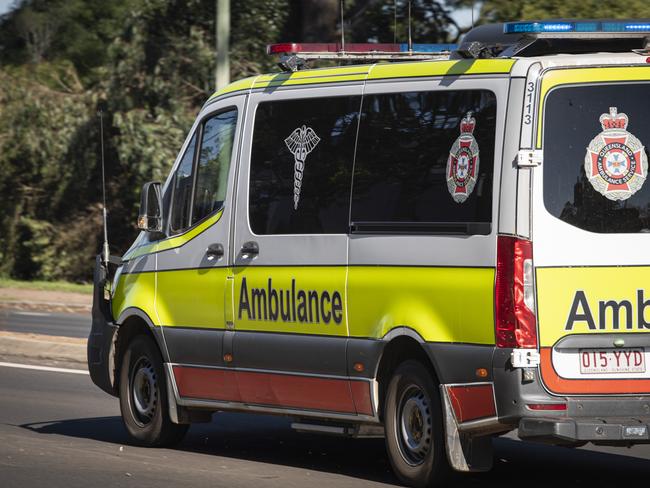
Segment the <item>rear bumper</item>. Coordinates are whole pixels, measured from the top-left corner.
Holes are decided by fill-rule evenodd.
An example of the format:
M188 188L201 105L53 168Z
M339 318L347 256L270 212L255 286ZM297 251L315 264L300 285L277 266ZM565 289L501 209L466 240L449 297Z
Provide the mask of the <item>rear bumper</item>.
M628 419L578 418L523 418L519 423L518 434L521 439L552 443L571 443L592 442L598 444L623 445L642 443L650 443L650 418Z
M87 346L87 359L90 376L93 382L104 391L112 395L117 396L116 382L114 380L114 342L117 330L117 326L113 323L110 308L110 302L104 298L104 287L107 277L107 271L97 255L94 273L94 286L92 316L92 324Z
M521 439L557 444L576 444L590 442L599 444L626 445L640 443L650 443L650 395L611 395L587 396L553 395L544 388L537 368L532 381L524 381L521 369L511 368L509 349L497 349L494 356L493 367L495 395L499 422L509 426L511 430L518 429L518 434ZM566 410L559 411L539 410L532 410L529 405L559 404L566 404Z

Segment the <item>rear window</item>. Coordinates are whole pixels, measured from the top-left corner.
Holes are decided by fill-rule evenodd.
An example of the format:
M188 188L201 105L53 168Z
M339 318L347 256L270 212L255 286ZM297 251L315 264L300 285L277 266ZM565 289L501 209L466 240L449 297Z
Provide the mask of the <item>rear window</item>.
M489 234L491 224L493 175L496 123L496 96L489 90L449 90L365 95L363 101L354 171L351 217L353 232L469 234Z
M548 95L545 107L544 134L544 205L553 216L580 229L600 233L631 233L650 232L650 185L646 180L648 169L648 149L644 146L650 142L650 110L649 83L618 83L587 86L574 86L555 89Z

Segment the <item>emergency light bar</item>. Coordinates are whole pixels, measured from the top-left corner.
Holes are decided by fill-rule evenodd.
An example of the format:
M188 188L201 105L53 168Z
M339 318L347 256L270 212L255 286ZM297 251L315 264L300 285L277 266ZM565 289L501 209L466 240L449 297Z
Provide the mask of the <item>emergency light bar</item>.
M293 71L301 66L300 63L287 63L289 57L297 58L302 62L309 60L324 59L349 60L417 60L448 59L451 52L457 48L456 44L412 44L409 50L409 45L405 43L300 43L281 43L267 45L267 54L277 54L281 56L281 66Z
M552 21L530 22L514 22L504 23L504 34L540 34L553 33L586 34L598 37L603 37L611 35L619 38L622 34L637 35L650 34L650 20L624 21L595 21L588 20L584 21Z

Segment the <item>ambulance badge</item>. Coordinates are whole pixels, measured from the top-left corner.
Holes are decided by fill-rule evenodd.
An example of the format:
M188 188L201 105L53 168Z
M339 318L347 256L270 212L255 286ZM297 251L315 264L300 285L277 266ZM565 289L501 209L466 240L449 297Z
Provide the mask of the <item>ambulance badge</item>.
M643 144L637 138L626 130L628 123L628 118L626 114L618 112L617 107L610 107L609 112L601 115L599 119L603 131L592 140L587 148L584 164L585 172L593 188L607 198L615 201L628 199L641 188L647 176L648 170L648 163Z
M284 140L285 144L294 157L294 210L297 210L299 202L302 182L304 172L306 157L316 146L319 143L320 139L315 133L312 128L307 127L304 125L293 131L291 135Z
M472 113L468 112L460 123L460 135L455 141L450 151L446 169L447 185L449 191L453 199L458 203L463 203L471 194L475 186L479 169L479 148L473 134L476 124L476 120L472 117Z

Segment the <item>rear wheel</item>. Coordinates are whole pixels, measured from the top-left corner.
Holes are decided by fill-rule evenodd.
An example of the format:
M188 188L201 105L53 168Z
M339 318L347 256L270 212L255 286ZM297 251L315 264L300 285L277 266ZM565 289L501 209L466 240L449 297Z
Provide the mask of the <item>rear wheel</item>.
M389 383L385 400L385 418L386 444L390 462L395 473L405 484L415 487L438 486L447 479L451 471L446 456L440 397L437 386L427 369L418 361L408 360L398 366Z
M174 424L169 417L169 407L165 377L161 355L153 339L145 335L138 335L130 343L124 355L121 368L119 389L120 397L120 407L123 421L128 432L137 445L159 447L171 446L181 441L188 429L187 425Z

